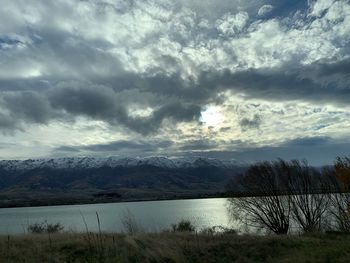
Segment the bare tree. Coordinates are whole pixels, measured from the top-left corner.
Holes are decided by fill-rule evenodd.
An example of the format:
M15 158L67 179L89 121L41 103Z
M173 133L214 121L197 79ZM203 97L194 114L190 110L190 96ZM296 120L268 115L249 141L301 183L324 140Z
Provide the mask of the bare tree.
M343 232L350 232L350 158L344 157L338 157L336 160L332 169L328 169L324 171L328 176L332 186L332 194L330 199L331 205L330 213L333 218L336 225L336 229Z
M314 168L310 167L306 161L293 160L289 163L290 169L288 184L288 192L290 197L292 212L292 217L304 232L311 232L320 231L327 212L330 199L329 196L329 183L328 178L322 175L323 174Z
M229 210L232 216L254 227L261 227L276 234L287 234L290 224L290 212L291 210L290 199L288 195L281 195L285 191L288 165L282 160L273 162L264 162L253 165L242 175L237 178L234 183L228 184L228 191L232 196L229 200ZM236 197L244 195L246 197Z
M277 234L286 234L290 229L291 220L305 232L309 232L320 231L327 220L331 201L332 184L329 177L317 169L310 167L306 161L293 160L289 162L280 159L280 160L272 162L264 162L253 165L242 175L236 178L236 180L228 184L228 191L233 198L229 199L231 215L239 219L249 225L260 226ZM342 200L334 200L340 208L344 209L344 203L348 203L349 200L341 196ZM349 215L343 212L340 216Z

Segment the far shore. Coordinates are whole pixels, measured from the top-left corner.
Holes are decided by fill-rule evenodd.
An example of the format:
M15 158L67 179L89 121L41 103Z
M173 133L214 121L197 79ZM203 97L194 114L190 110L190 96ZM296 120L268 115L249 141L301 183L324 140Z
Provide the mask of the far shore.
M109 199L83 200L76 201L74 200L59 200L61 199L54 200L50 200L50 203L44 202L40 200L35 200L31 201L31 204L26 204L22 202L16 203L10 203L7 205L0 204L0 208L17 208L36 207L55 206L78 205L100 204L113 203L120 203L143 202L165 201L180 200L200 199L221 198L228 198L228 195L225 193L219 193L215 194L211 194L189 195L172 196L160 197L146 198L124 199L123 198L113 199L114 198Z

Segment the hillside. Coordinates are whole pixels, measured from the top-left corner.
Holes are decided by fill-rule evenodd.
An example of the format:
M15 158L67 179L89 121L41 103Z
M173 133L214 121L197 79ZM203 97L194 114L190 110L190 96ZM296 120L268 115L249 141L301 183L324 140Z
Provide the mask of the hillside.
M179 198L210 196L216 196L222 194L225 185L231 177L243 171L244 166L233 161L222 161L214 159L198 158L186 158L170 159L163 157L135 158L114 158L68 158L56 159L6 160L0 162L0 207L11 206L61 204L118 201Z

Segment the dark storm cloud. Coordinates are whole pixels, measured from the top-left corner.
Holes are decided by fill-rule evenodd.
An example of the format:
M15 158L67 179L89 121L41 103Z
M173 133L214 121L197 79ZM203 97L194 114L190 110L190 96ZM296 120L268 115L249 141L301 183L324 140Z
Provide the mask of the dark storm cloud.
M277 68L253 69L243 70L236 72L231 72L227 70L219 71L207 71L200 74L198 80L190 79L183 80L178 74L166 75L159 73L153 76L142 76L128 75L122 79L121 83L126 87L155 95L203 105L210 103L220 103L223 99L220 92L230 90L234 93L241 92L247 95L247 97L269 100L280 100L284 101L293 100L301 100L313 102L329 102L334 104L343 105L349 102L350 98L350 58L336 62L324 63L315 63L306 66L290 67L287 64ZM106 84L121 89L118 78ZM333 76L332 81L324 76Z
M59 146L61 147L57 147L53 150L56 152L67 152L76 153L80 152L79 148L78 147L70 146Z
M247 97L269 100L280 100L284 101L293 100L300 100L313 102L338 104L340 106L346 104L350 101L350 66L350 58L336 62L328 63L315 63L307 66L289 67L289 65L285 65L278 68L262 69L258 70L254 69L243 70L236 72L231 72L227 70L215 72L211 71L201 73L198 80L190 79L183 80L178 74L167 75L159 74L150 77L142 76L144 77L128 75L128 80L124 77L122 82L128 87L143 92L165 97L198 104L203 105L210 103L219 103L223 100L221 92L229 90L233 92L240 92L246 94ZM325 76L333 76L331 83ZM114 83L119 83L118 79L114 79Z
M286 147L290 146L295 147L301 147L299 146L306 147L310 147L326 145L327 144L332 143L332 141L330 137L308 137L304 138L298 138L287 142L283 144L282 143L282 147Z
M233 128L229 127L222 127L221 129L220 127L220 132L226 132L231 130Z
M165 149L173 145L173 142L168 140L150 141L133 141L121 140L119 141L114 141L109 143L101 144L94 144L83 146L61 146L54 149L54 152L87 152L85 151L98 153L109 152L113 152L115 153L128 151L129 153L134 151L139 152L156 152L161 149Z
M45 97L37 93L27 91L29 92L24 92L5 95L3 99L5 107L10 111L10 115L14 120L18 119L22 119L32 123L40 123L44 124L48 122L51 118L55 117L52 114L53 112L49 103Z
M185 141L179 148L179 150L184 151L192 151L205 150L209 150L217 147L218 145L218 144L211 140L205 139L201 139L197 140L193 140Z
M316 63L316 70L318 74L318 76L322 76L326 75L326 76L338 74L350 76L350 59L345 59L337 62L329 63L320 63L318 66Z
M53 91L50 95L50 101L54 108L62 110L70 114L86 116L93 119L102 120L114 125L121 124L134 131L144 134L148 134L156 131L162 124L165 119L170 119L176 122L199 120L201 110L200 106L189 104L185 104L180 101L170 102L165 101L159 102L159 106L152 112L150 116L142 117L136 117L129 114L127 107L128 101L123 101L123 98L118 97L119 94L107 87L81 87L80 88L72 87L61 88Z
M262 121L260 116L257 114L256 114L252 117L254 118L242 118L239 123L243 132L244 131L251 129L256 129L260 127Z
M88 116L92 118L101 119L107 119L112 117L121 111L120 106L116 102L116 95L114 91L109 88L96 86L88 87L75 87L73 82L73 86L54 89L49 95L49 99L54 108L61 109L74 115L84 115Z
M0 92L8 92L10 91L14 92L27 91L42 92L48 90L51 86L52 88L52 83L48 81L44 80L40 78L17 79L16 79L11 78L7 79L0 79ZM55 83L55 81L52 82Z
M329 137L307 137L287 141L279 145L274 146L256 147L250 147L247 145L242 144L239 149L233 150L211 151L199 152L194 153L198 156L223 159L233 159L245 163L268 160L274 160L281 158L288 160L295 159L307 159L310 164L319 166L332 164L336 157L337 156L350 156L350 141L346 140L336 140Z
M142 79L140 79L137 86L140 90L157 94L165 96L170 96L174 98L180 99L184 101L191 101L200 102L204 103L211 99L215 98L215 90L201 85L201 83L197 83L195 80L190 78L185 80L178 74L167 75L159 73L154 76L147 77L147 76Z
M102 50L101 45L109 45L101 40L99 43L93 42L88 42L83 38L67 31L49 27L47 28L38 28L36 32L40 37L40 39L32 49L31 47L32 54L24 54L33 60L33 57L44 65L48 75L52 76L56 79L81 79L81 80L102 78L110 76L117 76L124 73L123 67L117 58Z
M348 65L350 60L345 60L334 63L330 63L314 64L306 66L301 66L297 69L283 67L270 69L259 70L251 69L233 73L228 71L220 72L208 72L202 73L199 84L205 89L219 91L230 90L234 92L241 92L252 98L258 98L266 100L280 100L284 101L293 100L299 100L322 103L332 103L341 106L347 105L350 101L350 78L348 68L342 65ZM321 77L325 75L337 75L333 82Z
M9 133L10 134L14 134L12 133L16 130L20 130L21 128L17 120L14 119L10 116L0 113L0 127L1 131L5 134Z
M184 105L180 102L172 102L174 103L167 104L161 107L160 109L156 110L151 119L154 123L158 123L162 121L162 120L166 118L170 118L176 121L190 121L197 120L200 118L201 114L201 107L196 105Z
M296 71L280 68L265 70L248 70L235 73L227 72L203 72L198 80L182 80L177 74L169 76L159 75L150 77L144 76L142 77L128 74L121 78L119 85L120 89L112 85L118 80L102 85L82 81L58 82L54 87L40 92L34 90L5 93L2 97L1 107L6 110L13 119L13 124L5 114L0 123L2 129L16 128L19 121L30 123L47 123L51 120L62 117L62 112L71 116L85 116L93 119L106 121L112 125L122 125L134 131L144 134L154 133L161 127L164 120L169 119L178 122L199 120L202 107L206 104L215 101L220 102L220 92L229 90L233 92L243 92L248 97L269 100L300 100L321 103L331 103L339 105L346 105L350 102L349 73L349 59L333 63L313 64ZM150 116L142 117L132 116L128 110L129 104L136 103L141 100L145 107L149 106L154 109ZM243 129L250 127L258 127L261 120L255 117L251 119L242 119L240 124ZM123 92L123 85L134 91L134 96L125 98ZM326 75L335 76L335 80L330 82L321 78ZM143 97L153 95L154 99L145 102ZM34 86L35 82L28 84Z
M331 164L336 156L350 156L350 141L346 140L338 140L327 137L307 137L305 138L300 138L291 140L274 147L265 147L248 150L243 150L237 154L242 158L253 160L251 161L260 160L281 158L288 159L307 159L311 164L320 165Z
M180 102L176 102L163 105L157 109L148 117L133 117L126 115L122 114L119 116L117 116L117 121L123 124L130 129L143 134L147 134L156 132L160 128L162 124L165 119L169 119L175 122L175 123L179 122L194 121L199 119L201 110L200 106L194 105L188 105L184 104Z
M53 119L60 117L57 112L53 111L49 102L46 97L41 95L36 92L28 91L23 92L18 92L5 94L1 99L1 104L3 109L5 109L6 113L0 113L0 129L4 132L12 132L15 130L25 130L25 123L38 124L46 124Z
M133 141L115 141L117 142L113 142L106 144L96 144L84 147L85 151L86 150L97 152L105 152L125 150L125 149L130 150L138 150L142 152L148 152L155 151L159 149L163 149L169 147L173 144L171 141L159 141L155 142Z

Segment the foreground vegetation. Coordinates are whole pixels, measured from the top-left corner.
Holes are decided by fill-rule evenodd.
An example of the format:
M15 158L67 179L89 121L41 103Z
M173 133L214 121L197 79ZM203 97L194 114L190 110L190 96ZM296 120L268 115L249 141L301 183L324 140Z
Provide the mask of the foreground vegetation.
M349 248L350 244L350 236L341 234L326 234L295 236L262 236L238 235L230 233L222 234L217 234L181 232L167 232L156 234L138 234L134 235L118 234L89 234L66 233L47 235L4 236L0 237L0 262L147 262L151 263L180 262L302 262L349 262L350 254Z
M236 177L227 186L228 193L234 198L229 198L231 217L247 225L280 235L290 233L293 224L296 231L311 233L327 231L339 231L350 234L350 158L342 158L338 157L333 167L325 167L321 169L310 167L306 161L293 160L288 162L281 159L269 162L262 162L251 165L244 174Z

